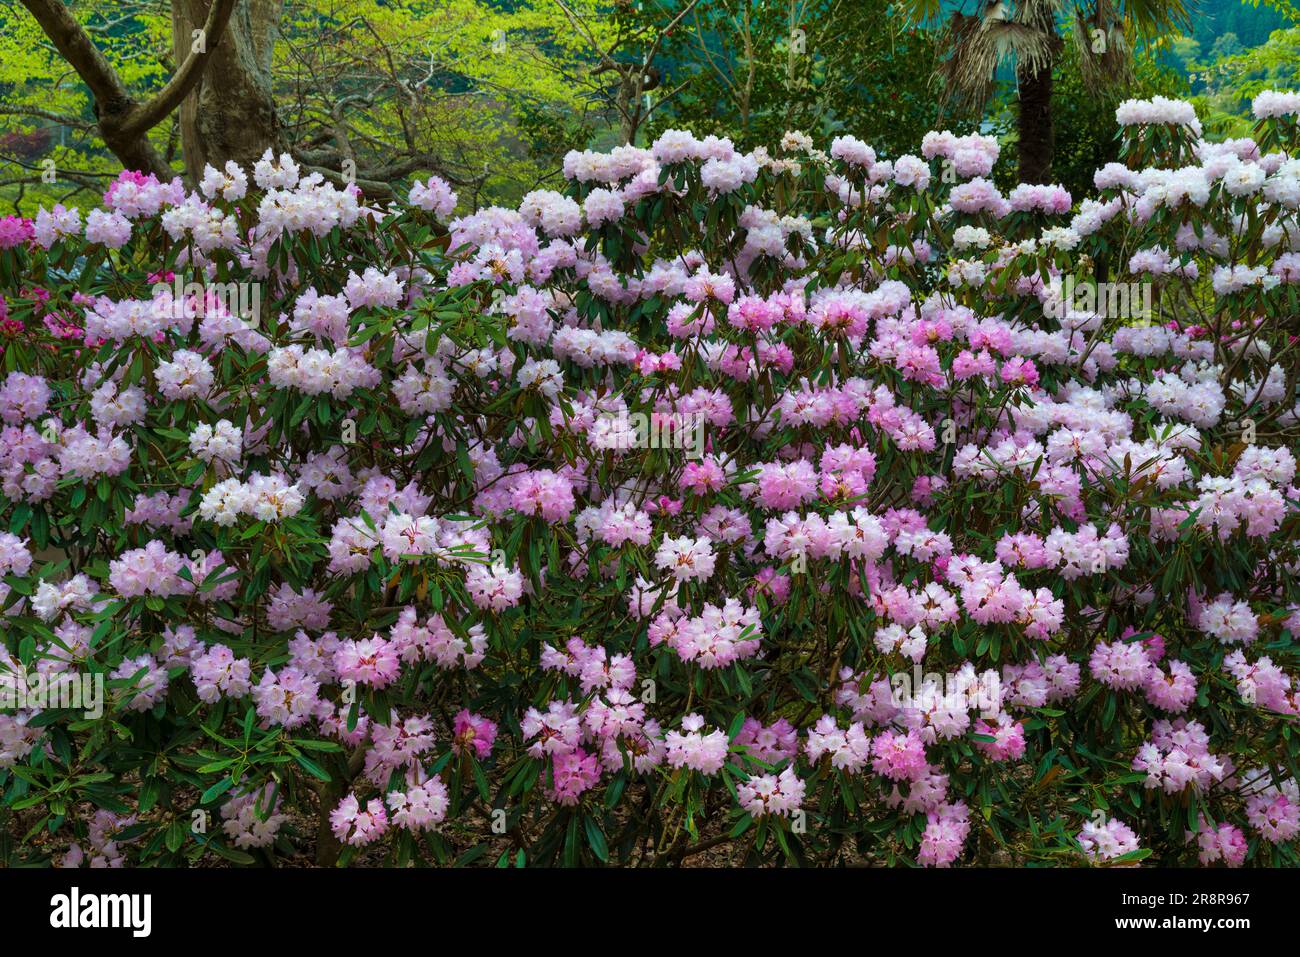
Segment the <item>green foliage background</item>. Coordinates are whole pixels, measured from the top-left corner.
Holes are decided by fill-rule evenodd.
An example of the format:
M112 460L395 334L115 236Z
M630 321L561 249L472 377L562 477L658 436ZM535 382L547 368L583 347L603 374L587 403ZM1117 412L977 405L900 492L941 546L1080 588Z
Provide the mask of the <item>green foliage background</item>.
M649 0L641 4L559 0L288 0L276 55L276 93L295 129L321 122L331 103L374 85L367 68L386 49L405 56L397 71L416 86L417 140L443 164L429 172L459 173L464 205L509 204L540 184L553 184L568 149L608 148L621 139L614 72L602 67L603 53L619 64L634 64L666 26L649 64L659 78L645 95L650 114L636 136L642 145L670 126L730 137L743 149L775 145L786 130L802 129L823 144L842 132L859 136L887 157L913 149L929 128L992 131L1014 145L1015 86L1011 64L1003 64L998 95L980 117L947 111L932 68L943 51L937 30L911 28L890 2L842 0L700 0L678 20L689 0ZM1077 195L1087 189L1094 169L1115 157L1114 106L1126 96L1193 96L1211 134L1247 135L1250 100L1262 87L1294 87L1300 80L1300 15L1290 0L1199 0L1191 35L1164 37L1138 52L1132 89L1101 96L1086 91L1069 45L1058 66L1053 104L1057 131L1056 179ZM39 206L64 201L86 204L121 168L97 137L89 94L20 4L0 5L0 211L32 215ZM69 0L69 6L134 94L144 97L162 86L175 68L170 51L170 5L160 0ZM382 159L385 144L398 140L403 120L388 99L352 119L363 149ZM170 120L151 131L155 145L180 169L179 132ZM53 161L59 178L52 184L38 179L46 161ZM1005 186L1015 174L1005 159L997 174Z

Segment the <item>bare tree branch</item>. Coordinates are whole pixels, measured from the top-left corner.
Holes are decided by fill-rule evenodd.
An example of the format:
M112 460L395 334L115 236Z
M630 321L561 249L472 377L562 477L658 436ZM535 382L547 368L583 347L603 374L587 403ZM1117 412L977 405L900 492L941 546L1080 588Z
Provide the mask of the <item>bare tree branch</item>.
M73 66L89 88L96 102L107 104L130 99L127 91L111 66L64 4L58 0L21 0L63 57Z
M35 107L0 104L0 115L8 114L9 115L28 116L45 119L63 125L83 129L90 129L94 124L72 116L61 114Z
M217 0L213 4L203 27L203 42L198 50L193 50L164 87L149 102L133 111L123 125L123 133L144 133L159 123L175 109L201 79L203 70L226 29L237 0Z
M159 93L142 105L137 103L112 67L82 26L61 0L21 0L59 52L91 91L98 129L108 147L126 167L165 177L173 175L170 166L148 140L147 133L170 114L196 85L212 52L216 47L239 0L215 0L205 23L202 49L192 52Z

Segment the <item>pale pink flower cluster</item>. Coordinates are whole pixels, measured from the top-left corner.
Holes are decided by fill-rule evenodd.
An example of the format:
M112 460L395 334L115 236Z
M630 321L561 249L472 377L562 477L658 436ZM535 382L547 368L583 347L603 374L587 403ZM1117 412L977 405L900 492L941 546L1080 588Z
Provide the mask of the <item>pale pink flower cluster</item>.
M190 672L200 699L208 703L214 703L222 697L242 698L251 692L251 662L246 658L238 658L230 648L223 644L213 644L202 653L194 658L190 665Z
M355 389L376 387L382 379L380 372L367 362L361 350L345 349L333 351L305 347L296 344L272 348L267 357L267 377L270 384L279 388L293 388L313 396L327 393L338 399L347 398Z
M457 202L457 195L445 181L433 175L425 183L415 182L408 193L408 201L413 205L433 214L439 219L447 219L455 209Z
M461 667L472 671L482 661L486 652L487 640L481 625L475 623L461 635L451 628L440 614L433 614L421 624L416 607L407 605L390 631L389 642L392 651L408 664L424 661L434 662L442 669Z
M1251 663L1241 649L1236 649L1224 658L1224 667L1236 679L1238 692L1245 703L1285 714L1300 715L1300 692L1291 676L1275 664L1270 656L1264 655Z
M705 669L726 667L734 661L755 656L761 647L762 621L756 608L742 604L738 599L729 598L720 606L710 603L705 605L702 613L696 616L687 616L674 606L663 610L649 625L649 640L652 646L664 643L684 661L692 662Z
M1146 773L1145 787L1149 789L1162 789L1168 793L1180 793L1190 786L1197 790L1205 790L1231 773L1232 767L1231 761L1220 758L1209 751L1209 736L1201 723L1180 718L1173 721L1161 720L1154 722L1150 739L1140 747L1132 763L1132 769Z
M1199 850L1198 859L1202 865L1209 865L1221 861L1229 868L1239 867L1244 861L1248 850L1248 843L1245 835L1240 828L1228 823L1214 825L1202 818L1195 836Z
M1300 793L1295 780L1291 778L1279 784L1268 784L1246 799L1246 817L1251 826L1266 842L1279 843L1292 840L1300 834Z
M144 654L133 658L125 658L117 668L110 673L111 678L128 683L128 688L126 692L126 706L133 711L147 711L163 700L169 685L169 677L166 669L160 666L151 655Z
M290 730L299 727L317 715L320 703L318 698L319 684L314 678L291 667L285 667L277 674L272 668L267 668L258 684L251 689L257 715L268 725L278 725Z
M434 828L444 820L450 805L448 789L438 776L432 776L421 782L412 781L404 790L389 791L386 796L392 823L409 831L417 832ZM421 777L413 774L415 778Z
M363 808L355 794L349 793L330 814L331 828L334 834L341 842L355 846L363 846L379 839L387 831L389 822L387 813L381 800L373 797Z
M202 496L198 509L200 517L219 526L230 526L236 524L240 517L250 517L263 522L277 522L295 515L302 509L306 500L298 485L289 483L283 475L255 475L247 482L232 478L217 483Z
M235 795L221 806L222 829L237 848L263 848L273 845L279 830L288 819L288 815L282 813L280 796L272 785L268 784L260 789Z
M922 141L922 155L926 160L938 158L950 161L956 175L962 178L989 176L1000 154L1000 146L996 137L977 134L957 136L946 130L941 132L932 131L925 134Z
M952 804L942 803L932 810L927 810L927 824L922 834L917 861L924 866L948 867L958 858L970 831L969 812L964 802L959 801Z
M334 654L333 669L340 681L365 684L381 690L396 681L400 670L398 652L393 643L375 634L372 638L359 640L349 639L341 641Z
M1140 845L1136 834L1127 824L1116 818L1106 818L1099 823L1095 820L1086 821L1076 838L1086 855L1094 861L1101 862L1114 860L1139 849Z
M716 774L722 767L727 758L729 743L726 733L717 728L707 729L704 718L698 714L689 714L681 719L681 731L668 731L664 738L666 763L671 767L688 768L706 775Z
M1120 104L1116 112L1117 120L1121 126L1140 125L1173 125L1186 126L1199 136L1201 132L1201 125L1194 108L1190 103L1161 96L1156 96L1149 100L1129 99Z
M737 785L737 798L742 809L757 819L770 815L792 816L799 810L805 795L805 783L796 776L793 768L787 768L778 774L757 775Z
M185 562L182 556L168 550L161 540L153 540L143 548L126 551L110 563L109 582L116 592L126 598L152 595L164 598L183 593L188 583L178 575Z

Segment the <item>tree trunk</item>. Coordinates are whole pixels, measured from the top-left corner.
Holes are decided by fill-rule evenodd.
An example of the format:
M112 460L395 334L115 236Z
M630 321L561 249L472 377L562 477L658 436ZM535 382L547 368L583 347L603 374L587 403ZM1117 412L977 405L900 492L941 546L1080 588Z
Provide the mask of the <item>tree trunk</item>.
M273 98L271 74L273 52L284 0L244 0L236 8L219 46L215 49L198 87L181 103L180 114L182 149L187 177L197 183L206 164L220 168L231 159L247 169L269 148L278 153L285 146ZM193 31L203 23L212 0L172 0L173 48L178 61L188 54L194 41Z
M1052 112L1053 68L1050 61L1033 70L1026 67L1018 68L1017 73L1019 92L1018 125L1018 178L1021 183L1040 184L1050 183L1054 148L1054 129Z
M55 47L90 90L99 131L109 149L118 157L126 169L152 173L167 181L173 174L166 160L149 142L149 132L175 110L194 90L215 50L221 49L221 41L238 0L216 0L201 11L191 9L205 42L199 47L192 41L176 48L176 70L162 89L144 103L137 101L73 14L61 0L22 0L23 4ZM192 24L185 33L189 37L194 29Z
M316 866L324 868L334 868L337 864L343 848L342 844L333 832L329 816L346 792L340 788L327 786L319 792L319 800L315 860Z

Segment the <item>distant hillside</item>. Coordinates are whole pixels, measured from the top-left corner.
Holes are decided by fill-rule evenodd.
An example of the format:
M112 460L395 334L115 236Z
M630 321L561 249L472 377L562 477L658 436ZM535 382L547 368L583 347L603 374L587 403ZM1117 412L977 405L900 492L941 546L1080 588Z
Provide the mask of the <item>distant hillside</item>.
M1197 0L1194 11L1192 36L1200 42L1204 50L1211 49L1219 38L1229 33L1234 34L1242 46L1251 47L1265 42L1272 31L1286 25L1285 17L1273 10L1262 6L1257 8L1237 0Z

